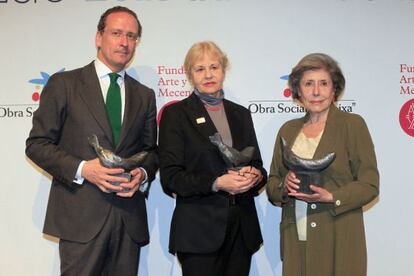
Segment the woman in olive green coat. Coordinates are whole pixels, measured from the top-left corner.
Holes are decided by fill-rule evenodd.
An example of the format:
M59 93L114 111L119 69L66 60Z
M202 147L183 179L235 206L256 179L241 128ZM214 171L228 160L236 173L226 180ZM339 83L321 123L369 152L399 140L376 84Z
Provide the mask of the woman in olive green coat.
M304 57L292 71L289 77L289 85L292 91L292 97L300 102L309 111L303 118L292 120L284 124L277 135L267 188L268 199L275 205L282 207L282 220L280 224L280 242L284 276L365 276L367 260L362 207L374 199L379 193L379 179L374 148L368 129L363 119L358 115L340 111L333 103L344 90L345 80L337 63L330 57L324 54L311 54ZM288 170L282 160L281 137L286 140L287 146L300 157L308 159L320 159L329 153L336 152L336 157L332 164L321 173L322 187L311 185L312 195L299 192L300 182L293 171Z

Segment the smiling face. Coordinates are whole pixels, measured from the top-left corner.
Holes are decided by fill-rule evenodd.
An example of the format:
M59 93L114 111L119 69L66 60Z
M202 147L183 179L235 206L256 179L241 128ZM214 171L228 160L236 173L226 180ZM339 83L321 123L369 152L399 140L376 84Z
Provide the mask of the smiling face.
M309 70L304 72L299 84L299 99L307 110L309 111L311 115L327 115L327 113L331 104L334 100L334 86L330 75L327 71L323 69L317 70Z
M124 69L131 60L134 54L137 43L138 31L138 24L135 18L127 12L116 12L108 15L106 19L105 29L101 32L97 31L95 43L98 50L97 57L114 72L118 72Z
M225 76L223 68L218 58L208 54L204 54L203 56L194 63L191 69L191 76L192 82L195 88L200 92L208 94L214 94L223 88L224 76Z

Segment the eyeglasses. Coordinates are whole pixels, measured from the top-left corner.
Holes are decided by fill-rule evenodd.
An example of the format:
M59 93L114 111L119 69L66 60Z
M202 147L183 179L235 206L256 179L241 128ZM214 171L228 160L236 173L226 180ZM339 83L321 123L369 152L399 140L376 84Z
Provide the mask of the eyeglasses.
M108 32L109 35L115 39L118 39L124 36L125 35L128 41L133 42L137 42L139 38L138 34L137 34L130 32L124 33L123 31L119 30L104 30L101 32Z

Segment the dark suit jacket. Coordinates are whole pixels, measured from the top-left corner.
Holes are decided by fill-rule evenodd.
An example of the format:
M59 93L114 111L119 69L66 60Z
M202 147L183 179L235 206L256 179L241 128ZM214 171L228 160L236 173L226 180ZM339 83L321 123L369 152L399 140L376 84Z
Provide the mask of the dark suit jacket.
M68 240L86 242L95 237L102 227L111 208L119 208L128 233L136 242L142 245L148 243L149 239L145 201L145 195L138 192L131 198L122 198L112 194L106 194L85 179L83 186L72 182L81 161L93 159L97 157L93 149L88 143L87 137L93 134L97 135L102 146L113 151L121 157L128 157L144 149L150 152L142 167L147 170L149 183L154 179L158 163L156 148L156 109L154 92L125 74L125 109L119 145L114 149L112 138L111 129L107 116L103 98L95 68L93 62L86 66L72 71L55 74L51 77L42 92L39 107L33 116L33 127L26 142L26 153L29 158L53 177L44 228L44 233Z
M165 108L160 125L159 147L160 151L160 170L161 182L164 190L167 194L176 193L176 207L172 218L169 249L171 253L179 252L192 253L208 253L218 250L224 241L229 207L228 193L222 192L212 192L212 184L216 178L227 172L226 166L218 151L217 147L210 142L208 137L212 135L217 131L202 103L196 95L192 94L189 98ZM254 199L260 189L266 181L267 172L262 168L262 162L250 113L247 109L224 99L224 105L233 141L233 147L240 150L248 146L254 146L256 150L251 165L261 170L265 178L255 188L239 196L238 199L241 211L241 227L245 243L249 249L256 252L262 243L262 239ZM205 123L201 122L197 123L197 118L205 118Z

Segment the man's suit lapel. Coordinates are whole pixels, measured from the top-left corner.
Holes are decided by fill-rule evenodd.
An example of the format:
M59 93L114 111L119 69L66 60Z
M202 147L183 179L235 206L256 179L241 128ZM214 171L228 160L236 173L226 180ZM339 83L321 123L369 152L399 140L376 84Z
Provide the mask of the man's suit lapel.
M129 131L133 126L135 119L139 117L138 113L142 111L142 103L143 105L142 97L140 97L140 94L135 91L133 85L129 76L126 73L124 78L125 92L125 106L124 115L122 123L119 143L116 150L120 150L124 140L127 138Z
M107 115L101 89L93 62L88 65L84 67L81 77L81 86L79 89L81 98L83 99L89 110L97 122L100 126L107 137L108 141L112 141L112 132Z

